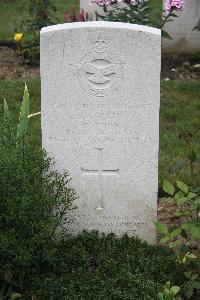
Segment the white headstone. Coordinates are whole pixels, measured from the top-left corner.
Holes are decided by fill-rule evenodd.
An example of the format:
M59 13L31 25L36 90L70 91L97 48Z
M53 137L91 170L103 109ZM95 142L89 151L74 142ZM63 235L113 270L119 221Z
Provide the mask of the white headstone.
M156 235L153 223L156 219L157 207L157 183L158 161L159 131L160 66L160 31L149 27L120 23L98 22L80 22L60 25L43 28L41 32L41 73L42 95L42 125L43 147L55 158L58 171L65 169L69 171L72 177L72 183L76 190L79 197L76 202L78 209L74 210L70 216L70 222L67 226L73 234L83 230L98 230L105 233L113 232L120 236L126 232L130 235L136 235L149 242L155 242Z
M191 31L195 26L200 18L200 0L185 0L185 3L183 11L177 12L178 18L175 18L173 22L166 23L166 24L164 29L172 36L172 40L167 39L163 37L162 43L162 47L164 52L185 53L193 53L200 50L200 31Z

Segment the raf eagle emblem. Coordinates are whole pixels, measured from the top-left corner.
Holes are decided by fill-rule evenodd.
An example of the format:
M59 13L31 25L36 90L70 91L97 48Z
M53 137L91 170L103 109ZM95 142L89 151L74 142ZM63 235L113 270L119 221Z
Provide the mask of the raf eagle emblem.
M91 74L91 76L87 79L90 81L96 84L103 84L111 80L109 76L116 73L115 67L111 65L107 66L99 66L92 63L88 63L85 67L85 71L87 74Z

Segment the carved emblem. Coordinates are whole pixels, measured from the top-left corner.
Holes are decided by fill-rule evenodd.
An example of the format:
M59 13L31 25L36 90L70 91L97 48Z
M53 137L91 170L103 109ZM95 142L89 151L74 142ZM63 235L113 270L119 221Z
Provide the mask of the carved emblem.
M108 51L108 44L103 40L99 40L92 43L91 47L91 51L83 57L78 67L78 74L80 82L82 87L85 91L93 96L99 97L103 97L111 94L119 88L123 80L123 66L119 59L115 55Z

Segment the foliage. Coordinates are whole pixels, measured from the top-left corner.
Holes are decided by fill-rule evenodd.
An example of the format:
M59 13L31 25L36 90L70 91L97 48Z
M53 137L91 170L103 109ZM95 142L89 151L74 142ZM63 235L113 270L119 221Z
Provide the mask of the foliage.
M163 11L163 16L154 20L151 20L150 14L151 10L149 1L144 0L140 1L137 1L133 4L130 2L128 0L125 7L121 7L116 4L112 4L112 9L110 10L107 9L107 5L104 5L103 8L105 15L101 15L97 13L96 12L97 17L103 20L107 21L122 22L136 24L145 25L155 27L161 29L162 36L166 38L170 38L171 40L171 36L164 30L164 25L168 22L172 21L172 19L178 16L174 13L177 9L176 7L172 7L169 11Z
M84 232L75 237L69 237L57 244L57 249L56 258L53 264L48 268L48 272L35 279L34 284L34 289L37 293L38 299L69 300L83 299L92 300L99 299L114 300L127 300L131 299L138 300L153 300L160 286L167 280L168 276L173 283L179 284L183 280L179 267L174 266L175 262L172 253L166 249L155 246L151 246L135 238L131 238L124 236L121 238L117 238L112 234L108 235L100 234L96 232Z
M163 244L166 244L175 251L177 259L177 263L183 266L184 270L184 274L188 281L183 287L183 290L187 299L191 298L193 295L199 295L200 287L200 256L199 258L200 242L200 189L196 188L196 189L191 188L181 181L176 181L177 187L174 187L169 181L164 181L163 185L163 189L170 197L162 199L162 202L166 202L171 203L175 205L177 209L176 210L175 216L181 220L176 227L172 228L164 224L158 222L155 224L157 229L164 237L159 242Z
M40 58L40 35L39 31L34 31L30 34L29 32L26 32L22 41L20 50L26 64L35 65L39 64Z
M15 300L21 298L21 294L13 292L12 287L13 286L8 285L4 282L3 281L2 288L0 290L0 299L3 300Z
M53 4L55 0L29 0L29 12L30 18L28 21L28 26L27 23L23 33L23 38L20 44L18 41L19 49L24 59L25 63L33 65L39 64L40 54L40 32L41 28L55 24L57 20L52 14L57 10Z
M12 123L11 115L8 109L7 102L4 102L4 115L0 131L0 220L0 278L4 285L9 286L7 290L2 288L2 293L9 293L10 297L18 294L11 294L11 288L20 293L31 286L32 278L35 273L39 274L51 258L53 251L53 239L55 235L55 231L59 230L60 234L63 232L62 227L67 220L68 211L73 208L72 203L76 196L74 190L69 186L70 178L68 173L66 172L61 175L57 171L53 171L53 161L48 157L46 153L32 143L30 144L26 142L27 123L29 102L28 89L25 87L24 95L18 127L15 129Z
M13 129L11 116L6 99L4 99L4 115L3 122L2 126L3 130L2 142L4 143L8 146L12 146L22 141L24 141L27 131L28 120L29 112L29 93L26 84L25 85L24 94L22 103L21 107L21 111L20 113L18 126L15 134Z
M54 12L56 11L56 7L54 5L55 0L29 0L29 13L31 17L30 23L29 26L30 31L39 31L41 28L55 24L56 20L54 16L53 18L52 12Z
M179 134L179 139L181 139L185 144L188 150L185 159L180 159L175 162L171 168L170 171L171 174L175 174L179 172L184 168L190 167L189 168L190 175L194 185L196 186L198 181L197 174L199 173L200 167L200 160L198 157L197 152L193 144L193 135L189 132L185 130Z
M163 287L163 291L162 291L157 294L157 300L175 300L182 299L178 296L177 295L180 290L181 289L177 286L172 286L172 288L170 282L167 282Z
M0 0L0 34L1 40L8 40L12 39L13 33L18 31L21 32L25 32L22 27L23 23L27 28L27 20L30 20L29 9L29 0ZM66 10L70 16L74 10L77 14L79 10L80 0L54 0L53 4L54 4L56 8L56 12L51 14L51 9L50 14L54 19L58 19L57 23L63 23L63 14Z

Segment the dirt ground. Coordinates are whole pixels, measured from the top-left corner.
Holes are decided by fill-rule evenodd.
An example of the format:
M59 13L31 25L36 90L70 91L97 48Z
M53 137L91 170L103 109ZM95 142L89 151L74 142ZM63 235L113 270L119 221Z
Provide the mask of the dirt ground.
M186 79L187 80L200 80L200 55L195 57L196 56L188 56L182 55L184 56L170 55L162 55L162 70L161 75L162 79L167 80L179 79L180 80ZM24 63L22 58L17 50L6 47L0 47L0 79L10 79L15 78L17 79L31 77L35 77L39 76L39 66L29 66Z
M17 79L31 77L35 77L39 76L39 66L29 66L23 63L23 58L22 58L17 50L6 47L0 47L0 80L7 79Z

